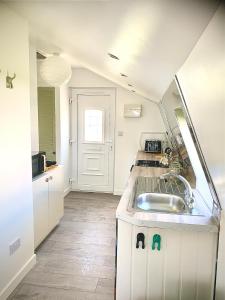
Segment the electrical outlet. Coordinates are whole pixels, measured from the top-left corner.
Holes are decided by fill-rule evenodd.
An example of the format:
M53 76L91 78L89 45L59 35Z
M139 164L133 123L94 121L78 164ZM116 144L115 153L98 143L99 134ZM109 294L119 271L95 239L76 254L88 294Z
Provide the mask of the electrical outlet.
M12 255L20 248L21 244L21 240L22 239L18 238L16 240L12 242L9 246L9 250L10 256Z

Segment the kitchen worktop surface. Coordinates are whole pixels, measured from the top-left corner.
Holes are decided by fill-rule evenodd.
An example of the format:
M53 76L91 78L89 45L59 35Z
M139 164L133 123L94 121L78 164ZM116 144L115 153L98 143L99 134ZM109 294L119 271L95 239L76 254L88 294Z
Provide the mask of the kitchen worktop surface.
M130 201L133 201L135 190L135 184L137 177L141 176L144 177L158 177L163 174L168 172L171 169L167 169L158 167L144 167L134 166L131 172L124 192L120 200L116 213L117 218L133 224L139 226L155 227L164 228L172 228L178 230L188 230L209 231L213 232L218 231L218 228L216 220L210 213L206 207L202 198L201 194L197 190L193 189L195 201L198 205L198 209L201 211L201 215L181 214L164 213L156 212L136 211L134 210L130 212L128 208ZM161 156L160 154L152 154L139 151L137 154L136 160L160 160Z
M147 153L143 151L138 151L137 153L136 160L156 160L160 161L160 159L161 159L163 155L161 154Z
M45 172L42 173L38 175L33 178L32 177L32 181L36 181L36 180L40 179L40 178L45 176L49 174L48 173L55 169L59 167L61 165L53 165L51 166L46 168Z

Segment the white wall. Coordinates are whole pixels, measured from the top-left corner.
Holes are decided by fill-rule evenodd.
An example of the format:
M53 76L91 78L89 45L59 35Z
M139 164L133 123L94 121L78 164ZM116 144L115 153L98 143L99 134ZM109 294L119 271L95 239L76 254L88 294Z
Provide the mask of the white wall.
M58 114L59 120L59 135L58 140L61 144L57 147L60 149L59 154L59 158L60 164L64 165L64 194L67 194L70 190L69 178L71 177L71 157L69 141L70 135L69 109L69 90L67 85L66 84L62 86L61 86L59 90L59 116Z
M32 151L38 151L39 149L39 144L38 119L38 110L37 89L37 68L36 51L35 46L30 43L29 52L30 73L30 101L31 121L31 147Z
M224 212L225 204L225 3L221 0L221 4L217 11L188 58L178 73L178 78L196 131L204 156L218 193L221 204L223 208L221 225L218 264L217 290L216 299L225 299L225 216Z
M0 150L1 163L0 184L0 259L0 299L5 299L10 289L14 288L18 281L31 266L35 261L33 235L33 214L32 195L31 152L30 117L29 56L28 27L25 21L8 9L4 4L0 3L0 34L1 38L0 57ZM5 82L5 77L8 69L10 75L15 72L17 77L14 81L14 90L6 89ZM11 257L9 254L9 244L13 242L17 238L21 238L21 246Z
M139 148L139 141L140 133L144 131L165 131L165 129L158 106L155 104L121 87L110 81L109 81L86 69L81 68L73 69L73 74L69 84L70 87L78 88L115 87L116 89L116 117L115 140L115 163L114 186L114 194L121 194L123 191L129 175L130 168L134 161L137 151ZM142 104L143 108L143 116L139 119L128 119L123 117L124 104L128 104L129 103ZM118 131L123 131L124 135L122 136L118 136Z

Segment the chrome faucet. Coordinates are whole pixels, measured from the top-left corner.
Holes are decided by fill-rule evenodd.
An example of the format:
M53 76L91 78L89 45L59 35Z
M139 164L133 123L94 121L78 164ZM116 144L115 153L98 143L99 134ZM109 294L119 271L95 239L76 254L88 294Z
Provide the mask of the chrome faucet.
M178 174L176 174L173 170L169 172L161 175L160 177L162 178L169 177L175 177L182 181L185 187L185 193L184 191L185 196L184 196L186 204L190 210L193 209L194 198L192 189L188 181L182 176Z

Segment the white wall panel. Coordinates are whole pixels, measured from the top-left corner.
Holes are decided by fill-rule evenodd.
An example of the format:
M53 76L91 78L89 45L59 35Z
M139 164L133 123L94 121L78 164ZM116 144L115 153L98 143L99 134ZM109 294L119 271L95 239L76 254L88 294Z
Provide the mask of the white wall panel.
M31 147L32 151L39 151L39 141L38 122L38 110L37 89L37 65L36 54L36 50L34 45L30 43L29 54L30 77L30 102L31 122Z
M186 101L193 124L205 159L218 194L221 205L225 209L225 128L224 124L225 116L225 85L224 83L225 73L225 4L223 0L217 11L188 58L178 73L178 79ZM218 258L218 270L216 299L225 299L225 260L224 249L225 245L224 230L224 212L222 212L222 217Z
M29 63L29 51L28 28L27 23L21 18L7 8L4 4L0 3L0 34L1 38L0 55L0 67L1 71L0 82L0 152L1 162L0 185L0 273L0 299L5 299L7 295L15 286L18 281L32 265L34 261L33 216L32 191L31 152L30 117L30 94ZM9 245L19 237L21 241L21 246L14 254L10 256L9 251ZM5 83L5 79L8 70L10 77L15 71L16 77L13 83L14 89L7 89Z

